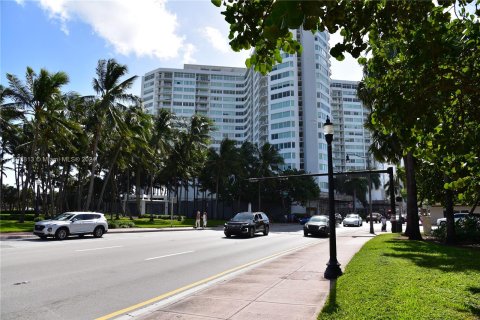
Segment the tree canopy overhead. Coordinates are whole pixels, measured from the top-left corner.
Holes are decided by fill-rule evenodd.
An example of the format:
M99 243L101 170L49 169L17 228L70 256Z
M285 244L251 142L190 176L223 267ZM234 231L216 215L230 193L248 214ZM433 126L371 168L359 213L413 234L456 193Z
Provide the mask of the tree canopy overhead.
M238 51L255 47L255 52L246 62L247 67L254 66L256 71L264 73L269 72L274 64L281 61L280 50L289 53L301 52L301 47L299 42L295 40L290 30L300 28L313 31L327 31L332 34L339 31L343 37L343 41L332 48L330 53L339 60L343 60L345 51L350 53L354 58L358 58L362 52L369 48L368 37L371 32L379 33L386 37L394 36L398 30L408 28L413 23L417 24L428 19L429 14L436 8L440 8L446 16L450 16L450 9L454 6L464 7L475 2L477 6L474 10L479 13L478 0L463 0L415 1L405 0L391 1L383 0L379 1L315 0L283 1L269 0L211 0L213 4L224 9L221 13L230 26L229 38L232 49Z

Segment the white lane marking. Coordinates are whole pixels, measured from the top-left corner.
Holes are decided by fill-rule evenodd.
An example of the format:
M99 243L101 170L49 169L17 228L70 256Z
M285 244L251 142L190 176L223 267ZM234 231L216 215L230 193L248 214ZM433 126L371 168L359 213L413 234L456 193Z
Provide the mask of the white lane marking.
M184 252L183 252L171 254L160 256L149 258L145 259L145 261L147 261L157 259L173 256L184 254L191 253L195 251L186 251Z
M117 248L124 247L122 246L113 246L109 247L103 247L99 248L85 249L75 250L78 252L88 251L101 250L106 249Z

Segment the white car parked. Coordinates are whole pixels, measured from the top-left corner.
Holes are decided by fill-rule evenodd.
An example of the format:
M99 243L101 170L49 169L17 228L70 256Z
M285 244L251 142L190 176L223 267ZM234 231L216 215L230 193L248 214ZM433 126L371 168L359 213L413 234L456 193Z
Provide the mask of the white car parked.
M461 219L466 218L464 217L468 216L468 213L455 213L454 216L454 221L455 223ZM441 219L437 219L437 226L441 226L446 225L446 218L439 218Z
M45 220L37 222L35 224L33 233L43 239L50 237L54 237L59 240L64 240L70 235L77 235L82 236L86 234L92 234L94 237L99 238L108 231L108 223L104 215L105 214L94 212L65 212L49 220Z
M355 226L359 227L362 226L363 222L362 218L357 214L348 214L343 221L343 225L344 227L349 226Z

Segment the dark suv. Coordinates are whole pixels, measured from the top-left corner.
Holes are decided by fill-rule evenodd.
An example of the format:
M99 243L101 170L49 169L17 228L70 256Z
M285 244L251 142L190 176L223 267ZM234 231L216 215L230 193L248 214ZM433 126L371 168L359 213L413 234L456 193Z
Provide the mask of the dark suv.
M240 212L235 215L232 219L225 224L224 229L224 233L226 237L231 237L231 235L246 235L252 238L256 232L263 232L264 235L268 235L269 231L269 219L265 213L261 212Z
M372 212L372 220L376 223L377 223L381 222L382 215L380 213L376 212ZM370 215L371 214L367 213L366 218L366 222L368 223L370 219Z

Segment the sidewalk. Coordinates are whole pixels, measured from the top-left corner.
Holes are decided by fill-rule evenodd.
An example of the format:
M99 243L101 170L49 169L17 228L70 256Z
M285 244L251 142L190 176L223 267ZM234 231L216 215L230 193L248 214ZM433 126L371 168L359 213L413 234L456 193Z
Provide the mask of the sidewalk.
M242 319L287 320L296 319L300 320L315 319L323 306L329 293L330 281L323 278L329 256L329 242L325 241L263 263L233 277L218 282L203 289L175 300L169 304L160 302L155 305L126 314L119 319L154 320L190 320L227 319L238 320ZM337 236L337 258L343 270L353 256L373 236L365 231L354 236Z

